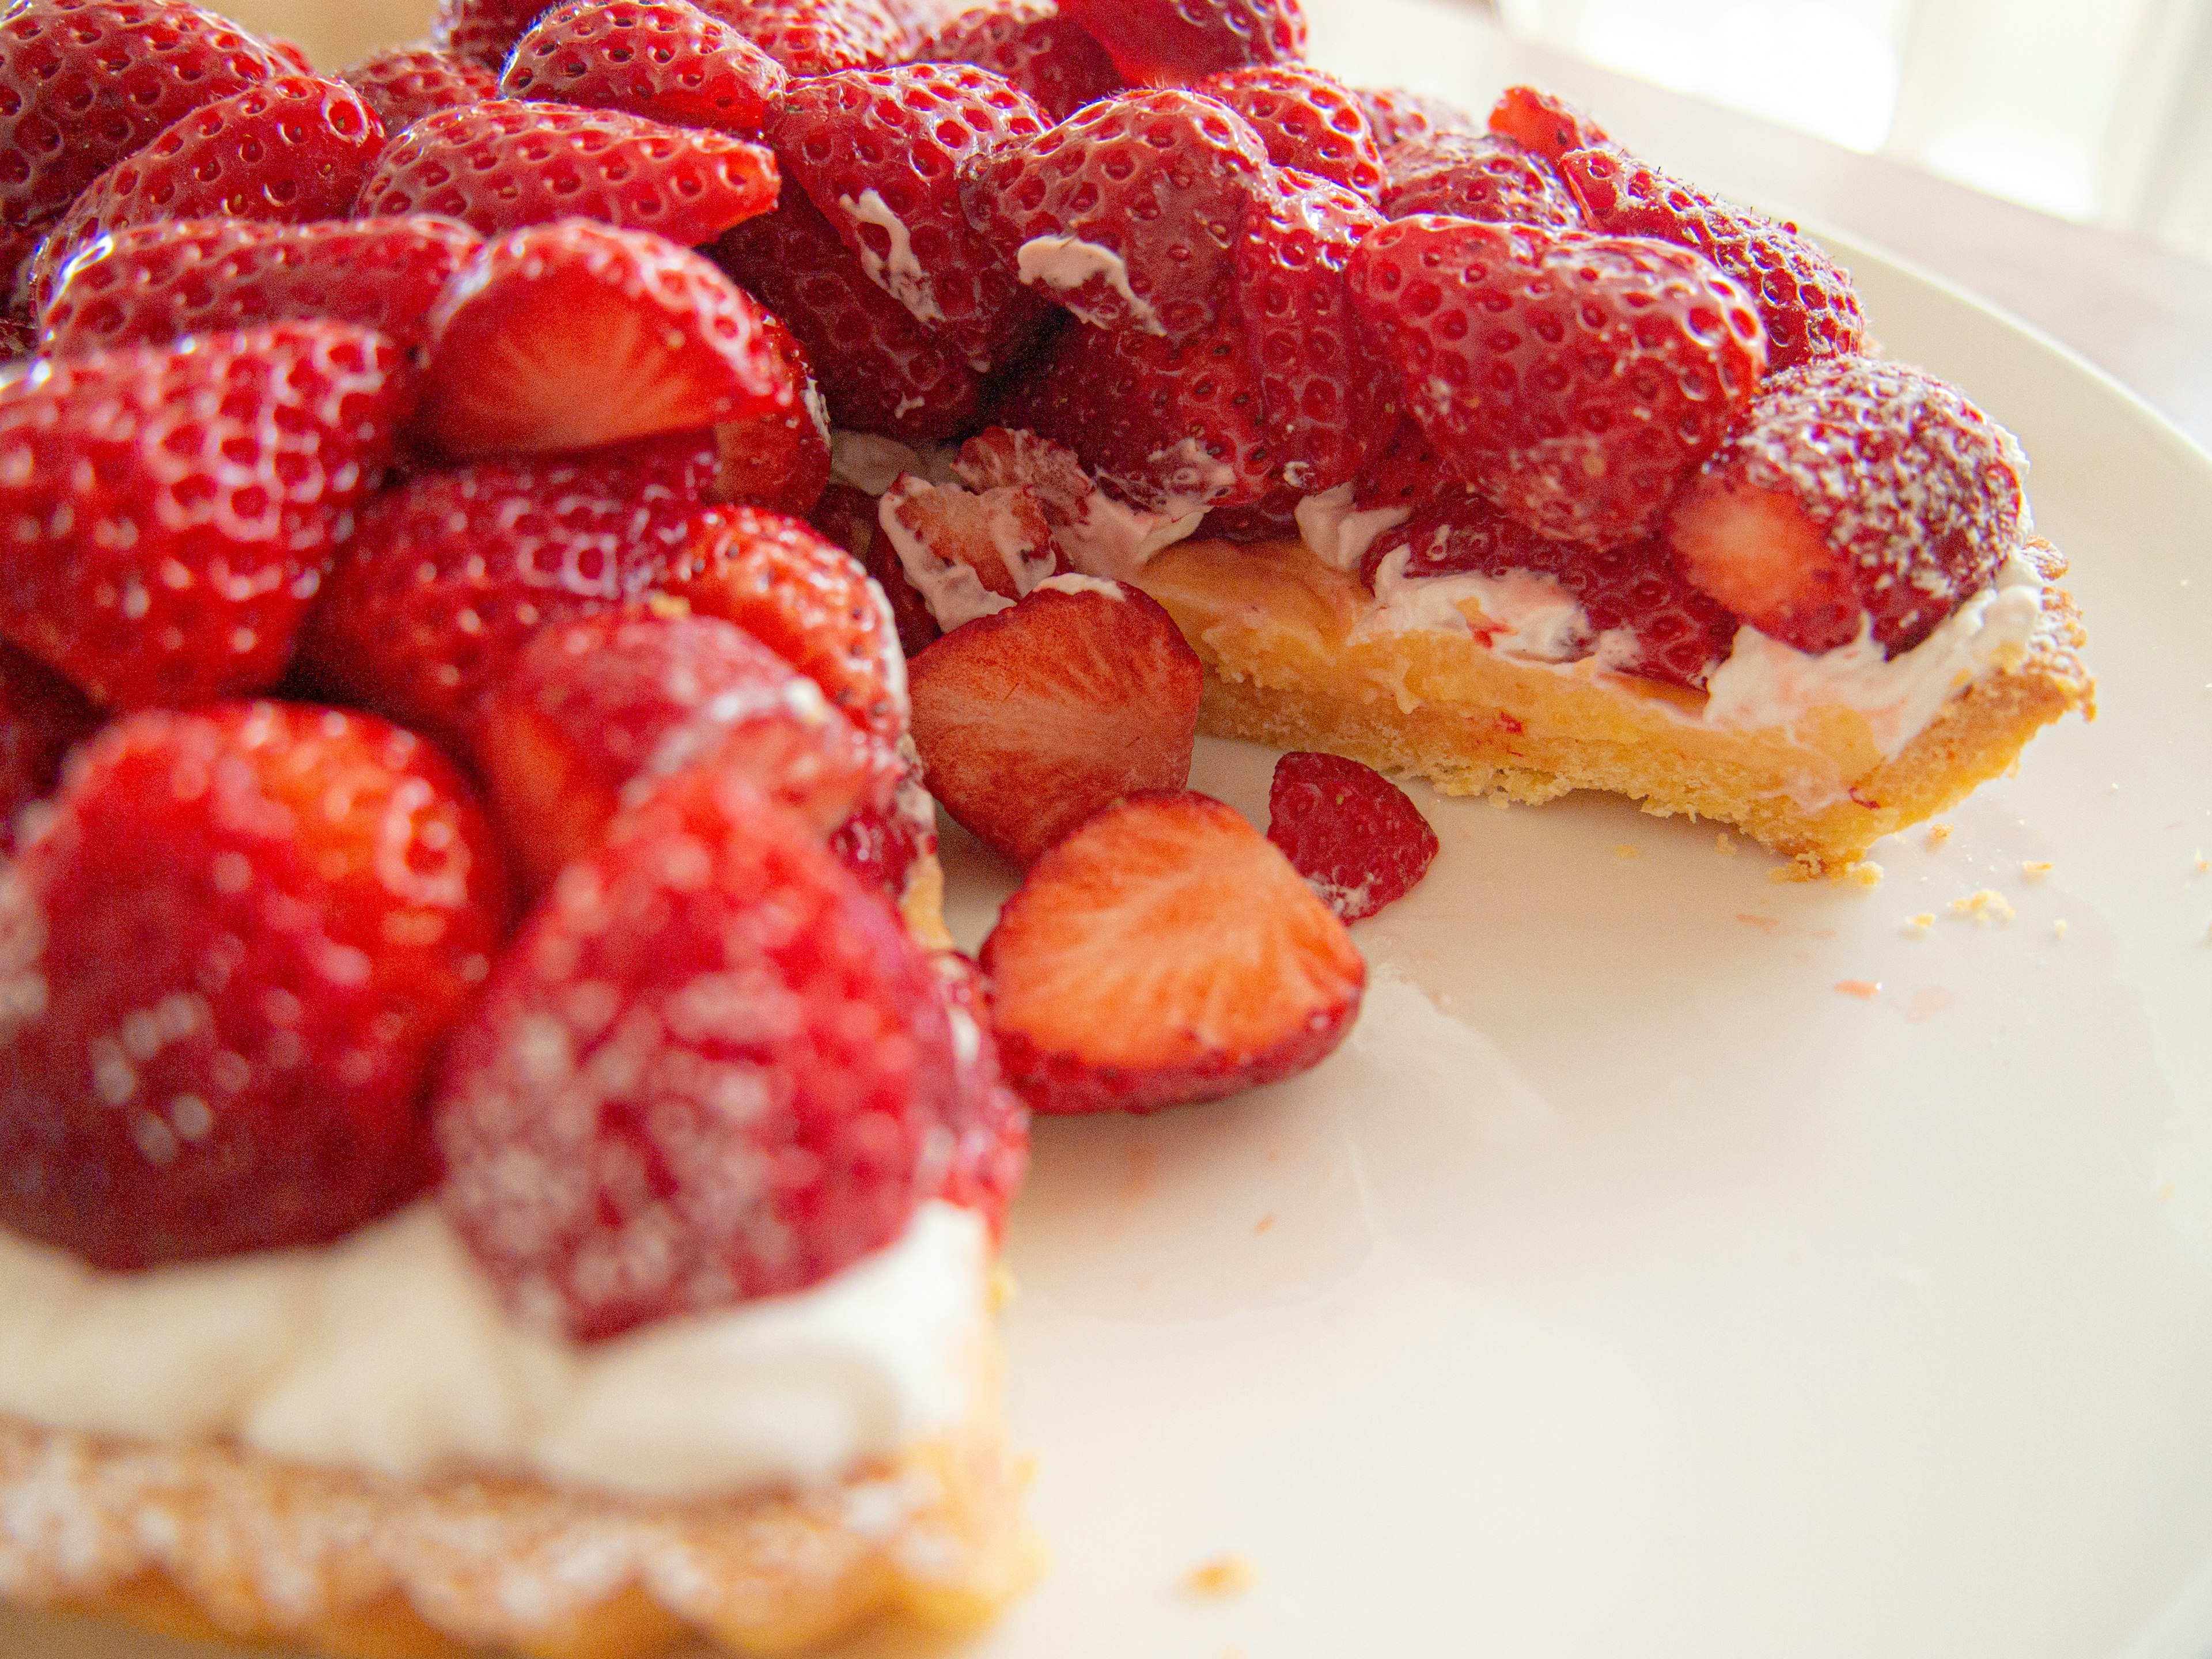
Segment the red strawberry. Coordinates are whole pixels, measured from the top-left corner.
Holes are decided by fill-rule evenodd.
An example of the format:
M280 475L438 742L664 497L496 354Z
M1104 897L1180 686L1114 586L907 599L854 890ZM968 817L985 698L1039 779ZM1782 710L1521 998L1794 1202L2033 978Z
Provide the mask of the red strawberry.
M1407 513L1431 502L1462 501L1470 495L1469 487L1435 449L1410 414L1401 414L1389 438L1377 446L1355 483L1354 507L1362 513L1395 509Z
M802 387L791 380L791 365L767 333L761 308L707 258L653 234L576 219L518 229L483 248L453 280L428 319L431 343L424 371L421 428L449 455L580 449L728 422L803 414Z
M902 306L868 280L855 257L801 190L788 191L775 210L737 227L712 250L718 262L786 324L802 343L840 423L851 429L892 434L918 441L949 437L975 424L981 400L981 382L960 356L914 319Z
M645 597L695 533L700 494L714 473L712 439L697 434L580 457L543 457L487 462L422 476L371 500L359 514L356 532L336 561L301 641L301 666L321 693L374 709L458 748L483 689L501 675L538 627Z
M64 759L70 750L100 727L104 717L75 687L34 659L6 644L0 644L0 854L12 855L16 849L16 829L23 809L51 793L59 778Z
M948 950L932 958L940 981L960 1062L956 1107L948 1123L955 1141L940 1197L982 1213L996 1238L1002 1238L1007 1212L1029 1165L1029 1110L1018 1096L1003 1085L995 1042L991 1034L990 993L987 981L967 957Z
M325 318L378 329L404 347L422 343L425 318L447 280L480 244L476 234L450 221L421 218L404 220L326 221L300 226L236 220L162 221L117 230L76 258L42 315L44 349L64 356L97 349L161 343L184 336L307 318Z
M1207 511L1201 529L1207 538L1244 544L1300 539L1301 531L1295 513L1306 493L1280 485L1256 501Z
M925 855L933 856L937 848L934 807L915 767L901 761L892 798L887 805L865 804L832 833L827 844L836 859L864 887L903 916L914 879ZM941 875L936 893L925 901L933 908L941 907Z
M957 484L934 485L912 475L902 475L879 502L879 526L896 548L908 580L924 597L939 628L950 631L975 618L1003 611L1065 566L1042 505L1027 489L1017 485L973 494Z
M1176 519L1200 507L1231 506L1260 499L1274 485L1279 459L1270 440L1258 369L1250 358L1243 323L1231 309L1211 329L1178 344L1147 333L1074 327L1063 333L1032 369L1014 386L996 416L1006 425L1029 429L1073 451L1098 480L1127 501Z
M1121 88L1124 82L1103 47L1079 26L1061 16L1058 0L986 0L986 3L957 14L924 38L915 54L917 60L969 63L996 73L1035 100L1054 122L1062 120L1084 106Z
M1343 927L1276 848L1226 805L1196 793L1149 793L1103 811L1041 859L1005 907L980 958L994 984L994 1020L1008 1081L1039 1112L1149 1111L1225 1097L1310 1068L1330 1054L1351 1028L1360 1004L1366 966Z
M1416 886L1440 848L1437 835L1409 798L1380 773L1354 760L1328 754L1295 752L1279 758L1270 782L1268 837L1335 915L1347 924L1373 915Z
M656 580L657 590L685 601L693 611L734 623L813 683L857 727L893 744L906 730L908 709L903 658L884 599L858 562L795 520L740 505L702 514L686 544L667 560Z
M1556 165L1571 151L1610 146L1612 142L1600 126L1578 106L1532 87L1520 84L1508 88L1492 109L1487 124L1490 132L1512 141Z
M1604 547L1653 533L1673 493L1719 442L1731 418L1746 405L1765 366L1765 337L1747 295L1698 254L1655 243L1425 216L1391 222L1364 240L1349 266L1354 302L1400 372L1410 408L1436 448L1496 507L1553 538Z
M785 93L787 78L781 66L741 33L685 0L580 0L547 10L516 43L499 82L497 96L621 110L679 127L705 127L747 137L760 133Z
M1196 532L1208 515L1203 507L1188 509L1174 518L1134 509L1098 489L1073 450L1030 431L997 427L985 430L963 445L951 465L953 474L978 494L1016 485L1025 489L1042 508L1059 549L1078 572L1113 580L1128 580L1158 550Z
M1813 362L1772 377L1674 509L1668 536L1691 580L1765 635L1816 654L1851 642L1866 629L1889 656L1912 647L1989 580L2019 543L2025 522L2024 459L2014 438L1948 385L1912 368L1858 358Z
M1250 360L1256 367L1268 431L1285 483L1299 493L1319 493L1349 480L1362 468L1378 433L1387 433L1396 418L1396 380L1388 363L1364 346L1345 275L1359 240L1384 221L1362 198L1339 186L1286 169L1272 202L1254 210L1237 252L1237 300Z
M458 772L419 739L372 719L299 705L256 703L186 714L149 710L118 721L73 757L52 809L0 883L0 1222L116 1269L332 1239L419 1190L431 1175L422 1095L434 1054L484 980L507 917L507 895L499 847Z
M1382 533L1364 553L1360 573L1370 588L1385 597L1397 582L1473 574L1510 583L1521 577L1540 579L1553 592L1580 605L1582 626L1571 638L1550 635L1530 647L1542 660L1572 660L1595 654L1607 669L1697 689L1730 650L1740 619L1692 585L1664 543L1650 539L1600 550L1551 541L1470 495L1434 500L1420 507L1404 526ZM1476 638L1492 645L1494 631L1475 625Z
M506 673L491 685L471 732L471 756L532 890L542 890L564 866L601 846L617 807L687 767L710 763L799 813L826 836L860 807L888 807L897 770L890 749L866 737L832 709L814 685L736 625L713 617L605 614L551 624L537 633Z
M1300 0L1062 0L1063 13L1100 41L1126 79L1141 85L1187 85L1208 74L1247 64L1296 62L1304 58L1307 27Z
M711 0L702 8L751 40L795 77L815 76L848 70L877 68L904 58L908 45L903 27L882 0Z
M623 112L498 100L432 113L395 137L362 188L355 212L362 216L433 214L461 221L486 236L564 218L580 217L659 234L686 248L708 243L729 227L773 207L780 184L773 155L760 146L715 132L674 128Z
M311 75L316 73L314 65L304 47L296 42L280 35L264 33L258 42L269 54L295 72Z
M92 182L46 239L30 268L27 289L33 307L44 309L71 257L103 234L152 221L223 216L287 223L344 217L386 139L380 122L350 88L311 76L277 76L193 111Z
M1612 149L1572 151L1559 162L1560 171L1592 228L1609 235L1647 237L1693 249L1735 279L1753 298L1768 337L1770 373L1817 359L1856 356L1863 346L1863 321L1850 276L1793 225L1725 204Z
M400 46L382 49L342 72L337 78L353 87L380 118L388 135L395 136L419 118L439 111L486 101L499 96L496 71L465 58L431 47Z
M297 630L356 502L377 482L412 393L403 356L386 338L337 323L288 323L264 330L199 337L174 349L141 348L52 362L0 388L0 521L15 528L0 544L0 632L64 673L97 701L112 707L191 703L270 687L283 674Z
M1252 201L1262 192L1270 170L1266 150L1249 125L1213 100L1179 88L1122 94L1098 101L1040 136L1002 144L963 172L961 186L969 217L1021 278L1096 326L1185 339L1212 324L1231 273L1232 252Z
M888 602L903 656L909 659L940 635L941 632L924 598L907 579L895 544L879 532L878 500L848 484L832 483L811 518L811 525L833 544L848 550L861 564Z
M798 516L811 513L828 484L832 467L829 415L805 350L781 320L768 312L757 312L764 346L775 361L775 377L795 389L790 406L775 402L750 417L720 422L716 428L720 466L714 492L717 500L745 502Z
M1437 132L1475 132L1480 125L1465 111L1438 99L1395 88L1353 89L1354 95L1369 118L1380 148L1385 153L1401 143Z
M1271 161L1279 167L1292 168L1333 182L1372 202L1376 198L1384 178L1381 155L1370 119L1352 89L1324 71L1300 64L1246 66L1206 77L1195 88L1237 109L1261 137Z
M31 355L37 344L38 331L35 325L27 320L12 315L0 314L0 364Z
M431 27L431 43L435 48L486 69L495 76L499 74L513 46L544 9L544 0L437 0Z
M948 633L910 664L915 737L930 789L949 814L991 847L1018 863L1030 864L1090 815L1121 796L1146 790L1179 788L1188 781L1204 671L1165 611L1139 589L1085 577L1053 578L1015 605Z
M142 148L193 109L283 72L283 65L229 21L177 0L17 0L0 14L0 299L14 289L17 264L99 173Z
M939 1172L932 1154L957 1108L957 1068L946 1015L929 963L890 914L832 860L811 827L734 780L701 767L672 781L617 823L604 849L566 872L500 961L479 1010L457 1033L434 1110L447 1211L513 1313L579 1341L599 1340L652 1321L805 1288L896 1237Z
M848 71L804 81L794 86L769 134L781 164L860 259L869 278L984 374L1020 355L1042 331L1052 315L1047 304L1021 287L963 215L957 173L1007 143L1042 134L1048 121L1030 100L993 74L966 65L919 64L872 71Z
M1522 223L1549 228L1579 228L1583 220L1576 200L1552 164L1516 143L1489 134L1447 133L1407 142L1391 150L1384 160L1389 179L1381 198L1384 214L1394 219L1433 213L1501 223Z

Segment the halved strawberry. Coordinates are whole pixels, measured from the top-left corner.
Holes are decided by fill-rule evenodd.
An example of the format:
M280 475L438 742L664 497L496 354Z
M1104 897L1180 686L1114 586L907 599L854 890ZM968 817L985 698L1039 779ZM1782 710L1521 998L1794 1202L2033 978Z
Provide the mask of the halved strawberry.
M832 469L830 415L805 350L781 319L765 311L757 313L765 349L779 362L778 377L796 389L791 407L770 406L749 417L717 423L716 433L720 465L713 495L717 501L744 502L801 517L811 512L829 483Z
M575 450L769 415L782 417L805 412L789 362L769 336L761 308L708 259L648 232L628 231L579 218L517 230L483 247L455 277L427 320L431 341L423 377L421 428L448 455Z
M1437 451L1493 505L1553 538L1606 547L1654 533L1673 494L1716 446L1750 397L1765 364L1765 337L1748 295L1699 255L1662 244L1427 216L1391 222L1365 237L1350 263L1353 301L1399 371L1407 405Z
M910 744L902 744L896 781L888 805L864 804L831 833L828 844L834 856L867 890L906 919L906 908L924 858L934 856L938 848L934 805L921 780ZM926 901L933 909L941 906L941 873L937 891Z
M1339 919L1348 923L1370 916L1413 890L1440 849L1437 836L1409 798L1382 774L1356 761L1334 755L1295 751L1279 758L1270 782L1268 836Z
M956 1106L948 1122L954 1143L940 1197L981 1213L996 1238L1002 1238L1008 1209L1028 1168L1030 1112L1019 1097L1004 1085L991 1024L989 985L971 961L957 951L945 951L933 958L944 994L959 1064Z
M499 82L496 96L621 110L679 127L706 127L747 137L760 133L785 94L788 77L778 63L740 33L685 0L578 0L547 10L515 44Z
M33 308L44 309L70 260L103 234L155 220L229 217L289 223L344 217L386 141L382 124L349 86L308 76L286 74L195 109L92 181L46 238L29 269L27 294Z
M2027 520L2023 456L2011 435L1948 385L1907 366L1852 358L1817 362L1773 376L1673 509L1667 535L1691 581L1765 635L1814 654L1851 643L1865 629L1889 656L1917 645L1966 599L1984 588L2018 544Z
M1309 498L1305 492L1280 484L1255 501L1207 510L1202 527L1206 538L1238 543L1301 539L1297 512L1300 503Z
M179 0L15 0L0 20L0 295L14 292L17 265L99 173L142 148L193 109L285 72L285 66L229 21Z
M1431 213L1501 223L1521 223L1556 229L1582 228L1584 218L1574 197L1551 161L1511 140L1492 134L1454 132L1410 141L1390 150L1384 161L1389 179L1380 198L1384 214L1394 219Z
M1033 98L1054 122L1061 121L1084 106L1121 88L1123 81L1103 46L1078 25L1061 15L1058 0L988 0L946 19L923 39L914 54L917 61L964 62L994 71Z
M301 640L301 666L321 694L375 710L459 749L481 692L506 670L538 626L644 598L693 535L702 493L714 475L714 447L708 434L693 434L614 451L487 462L422 476L375 497L360 511L356 532L336 561Z
M1073 449L1030 430L994 426L965 441L951 465L955 477L979 494L1016 485L1026 490L1042 508L1058 548L1076 571L1118 581L1130 578L1159 550L1194 533L1211 515L1201 507L1191 507L1173 517L1132 507L1098 488Z
M939 628L948 632L976 617L1003 611L1065 566L1042 505L1027 489L1018 485L972 493L955 483L939 486L909 474L902 476L879 501L878 525L896 549L908 580L922 595Z
M360 216L429 214L460 220L486 236L564 218L580 217L662 235L679 246L695 248L775 204L780 180L772 153L757 144L714 131L676 128L617 110L585 110L501 99L434 112L396 136L361 189L354 210Z
M988 845L1018 863L1030 863L1084 819L1119 797L1146 790L1180 788L1188 779L1203 675L1202 665L1164 609L1139 590L1091 578L1064 576L1050 579L1016 605L949 633L910 664L915 738L932 793L953 817Z
M63 761L72 748L99 729L106 717L70 684L33 657L0 642L0 854L13 854L22 809L50 794L60 777Z
M381 49L342 72L337 78L353 87L380 118L388 135L395 136L418 119L441 110L487 101L498 96L497 70L431 46L398 46Z
M1231 274L1231 252L1252 202L1263 190L1271 168L1261 139L1242 118L1215 100L1178 88L1122 94L1102 100L1039 136L1005 143L962 171L961 187L969 217L1019 278L1097 327L1184 339L1212 325Z
M1442 100L1400 88L1367 88L1352 89L1372 125L1379 148L1386 153L1396 145L1436 132L1475 132L1481 125L1470 113Z
M714 617L611 613L551 624L540 630L489 690L471 730L470 754L532 890L542 890L566 865L599 848L618 808L687 767L710 763L801 815L825 837L858 809L888 807L898 770L893 752L837 714L813 684L738 626Z
M1063 13L1102 42L1127 80L1145 85L1188 85L1206 75L1248 64L1297 62L1305 55L1306 24L1300 0L1062 0Z
M956 1110L958 1069L944 1003L928 961L887 909L835 862L811 827L735 780L702 766L669 781L617 823L605 848L564 873L498 963L477 1014L456 1034L434 1110L446 1210L512 1313L578 1342L599 1340L655 1320L802 1289L894 1239L941 1180L944 1131Z
M1040 1113L1146 1112L1224 1097L1307 1070L1330 1054L1353 1024L1365 981L1365 964L1343 927L1279 850L1230 808L1201 794L1141 794L1103 811L1042 858L1004 908L980 957L994 984L994 1021L1008 1082Z
M1611 149L1572 151L1559 161L1560 172L1592 228L1610 235L1653 238L1693 249L1731 276L1752 295L1768 337L1770 373L1816 359L1856 356L1863 346L1863 321L1850 276L1791 223L1776 222L1750 210L1728 204Z
M1369 118L1352 90L1328 73L1302 64L1255 64L1206 76L1194 88L1235 108L1259 135L1273 165L1325 179L1373 203L1385 179L1379 147Z
M847 70L878 68L905 58L908 43L904 27L883 0L708 0L703 9L751 40L795 77L808 77Z
M544 0L437 0L431 23L431 44L436 48L486 69L495 76L500 73L514 43L544 9Z
M857 256L871 281L900 302L914 318L959 352L978 374L988 374L1025 351L1051 319L1050 307L1020 285L963 213L957 172L1008 143L1044 132L1048 119L1029 98L996 76L965 64L917 64L816 77L796 83L769 131L781 165Z
M427 316L447 280L481 244L476 234L448 220L418 218L275 224L234 219L162 221L130 227L104 237L74 260L41 316L43 349L64 356L98 349L163 343L185 335L227 331L298 319L323 318L375 328L404 347L422 343Z
M62 672L96 701L111 707L188 704L271 687L285 672L298 629L357 502L377 483L413 397L412 380L400 349L383 336L347 325L301 321L255 331L197 337L173 348L141 348L46 362L0 386L0 522L13 528L0 542L0 632Z
M0 881L0 1222L113 1269L330 1240L420 1190L434 1176L422 1109L424 1085L444 1037L471 1006L504 932L509 902L500 848L465 781L429 745L377 720L301 705L264 703L126 716L77 753L52 809Z
M1528 85L1516 85L1505 89L1491 112L1486 123L1490 132L1510 140L1555 165L1571 151L1610 146L1613 141L1585 112L1566 100Z
M811 525L833 545L847 550L862 566L887 601L904 659L911 659L942 633L925 599L907 578L895 544L879 531L878 499L848 484L831 483L810 519Z

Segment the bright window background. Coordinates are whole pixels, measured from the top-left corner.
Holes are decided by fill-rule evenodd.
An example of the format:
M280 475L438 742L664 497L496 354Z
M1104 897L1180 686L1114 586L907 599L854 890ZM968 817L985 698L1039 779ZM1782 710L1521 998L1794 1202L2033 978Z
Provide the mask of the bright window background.
M2147 234L2182 251L2212 258L2212 0L1498 0L1509 31L1621 71L2075 220Z

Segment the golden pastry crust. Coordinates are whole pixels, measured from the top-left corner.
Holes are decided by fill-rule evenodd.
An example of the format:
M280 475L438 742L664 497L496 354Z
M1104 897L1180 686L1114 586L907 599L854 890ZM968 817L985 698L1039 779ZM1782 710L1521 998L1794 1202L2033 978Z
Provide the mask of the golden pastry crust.
M1838 872L1862 859L1875 841L1952 805L1981 783L2009 770L2034 732L2073 708L2094 718L2094 685L2079 653L2085 635L2071 598L2055 585L2065 562L2046 543L2028 547L2044 581L2041 623L2021 658L1954 692L1929 726L1894 757L1884 759L1863 717L1844 708L1821 710L1789 732L1723 730L1697 722L1702 695L1606 671L1591 659L1566 669L1518 661L1491 652L1469 635L1437 631L1357 632L1375 604L1365 586L1292 541L1243 546L1196 540L1164 550L1136 580L1174 616L1208 671L1201 730L1291 749L1328 749L1387 770L1422 775L1447 794L1486 793L1534 804L1583 787L1626 795L1656 815L1686 814L1736 825L1810 874Z

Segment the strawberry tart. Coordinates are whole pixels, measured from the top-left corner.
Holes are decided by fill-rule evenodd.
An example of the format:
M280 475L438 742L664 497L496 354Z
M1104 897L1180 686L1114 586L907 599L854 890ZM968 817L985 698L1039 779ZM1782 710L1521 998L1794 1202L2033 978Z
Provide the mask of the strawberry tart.
M740 1651L791 1651L877 1624L969 1629L1017 1594L1037 1565L998 1408L994 1255L1036 1112L1149 1111L1218 1098L1318 1064L1354 1024L1366 969L1347 928L1418 883L1437 840L1382 768L1531 801L1585 787L1736 824L1817 871L2008 767L2036 728L2093 697L2057 555L2032 534L2017 446L1952 387L1866 354L1849 280L1800 235L1657 173L1571 108L1516 88L1482 125L1409 94L1352 89L1305 64L1296 0L442 0L434 37L330 76L181 0L8 0L0 35L0 1596L184 1632L370 1656L482 1651L629 1659L704 1634ZM1024 873L975 960L950 948L934 834L939 806ZM1266 834L1188 786L1200 727L1284 745Z

